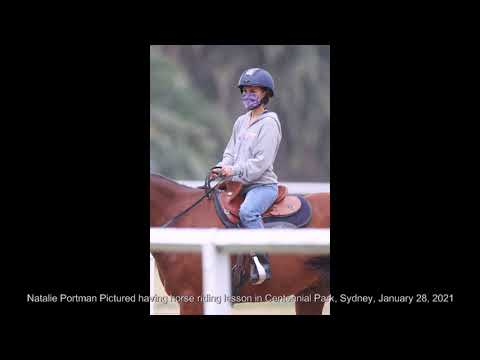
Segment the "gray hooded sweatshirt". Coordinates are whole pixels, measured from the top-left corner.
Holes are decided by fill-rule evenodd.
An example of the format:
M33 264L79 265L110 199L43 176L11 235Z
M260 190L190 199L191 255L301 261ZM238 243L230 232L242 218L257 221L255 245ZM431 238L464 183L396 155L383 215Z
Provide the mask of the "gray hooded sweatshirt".
M250 118L251 110L245 114L240 116L236 121L233 128L233 132L224 152L222 161L217 164L217 166L224 166L228 165L233 166L234 176L231 181L237 181L246 184L278 184L278 178L273 170L273 166L280 144L282 137L282 131L280 122L276 113L268 111L266 111L252 124L248 126Z

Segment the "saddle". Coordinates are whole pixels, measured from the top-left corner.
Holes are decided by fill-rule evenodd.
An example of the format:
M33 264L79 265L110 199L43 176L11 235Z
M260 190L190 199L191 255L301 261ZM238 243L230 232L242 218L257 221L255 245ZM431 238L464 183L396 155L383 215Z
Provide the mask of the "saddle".
M231 181L226 181L219 186L218 189L222 190L219 197L220 206L230 222L234 224L239 224L240 220L239 213L241 205L245 199L245 195L242 195L243 183ZM301 208L302 204L299 198L295 196L288 195L288 189L286 186L278 184L278 194L276 199L270 208L266 210L266 212L262 214L262 218L285 216L288 216L296 212Z
M309 204L302 195L288 195L288 188L284 185L278 185L278 195L271 207L261 214L266 228L301 228L307 226L311 220L312 210ZM225 181L219 185L215 192L213 197L216 211L218 216L226 228L240 228L240 222L239 213L241 205L245 199L245 195L241 195L244 186L241 182ZM241 287L245 284L249 277L246 270L250 267L252 271L252 259L243 254L236 256L235 264L232 269L232 292L234 296L238 295ZM266 254L256 254L260 256L266 256Z

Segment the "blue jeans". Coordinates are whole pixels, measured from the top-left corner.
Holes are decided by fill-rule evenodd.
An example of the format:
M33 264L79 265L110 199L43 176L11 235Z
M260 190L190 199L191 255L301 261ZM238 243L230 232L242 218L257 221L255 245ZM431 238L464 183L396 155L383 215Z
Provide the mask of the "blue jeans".
M278 184L252 184L250 185L246 185L242 190L242 194L246 194L245 199L240 208L239 213L241 227L246 228L255 229L264 228L262 217L262 214L272 206L278 195Z

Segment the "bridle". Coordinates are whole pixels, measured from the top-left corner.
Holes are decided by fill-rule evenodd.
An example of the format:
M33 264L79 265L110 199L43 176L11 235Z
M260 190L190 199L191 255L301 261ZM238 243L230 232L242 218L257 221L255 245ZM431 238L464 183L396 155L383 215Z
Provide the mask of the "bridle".
M205 179L204 185L198 188L205 189L205 194L189 207L178 214L170 220L164 224L159 227L161 228L165 228L169 226L196 206L205 198L211 199L211 193L218 188L219 185L228 180L234 176L226 176L228 177L218 176L220 180L212 189L211 182L216 179L210 179L210 175L212 170L217 169L223 167L217 166L211 168L207 175Z

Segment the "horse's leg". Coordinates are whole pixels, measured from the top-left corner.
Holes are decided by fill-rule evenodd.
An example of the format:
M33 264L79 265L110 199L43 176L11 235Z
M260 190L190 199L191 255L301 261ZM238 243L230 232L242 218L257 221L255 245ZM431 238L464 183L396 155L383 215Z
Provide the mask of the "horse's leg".
M202 294L201 287L200 289L195 286L191 287L188 286L178 293L183 297L179 300L180 311L180 315L203 315L203 304L201 301L197 301Z
M295 305L296 315L322 315L323 308L325 303L324 302L329 293L329 291L323 287L310 287L295 295L298 296L305 297L305 299L310 301L297 301Z
M203 315L203 304L200 302L184 302L180 303L180 315Z

